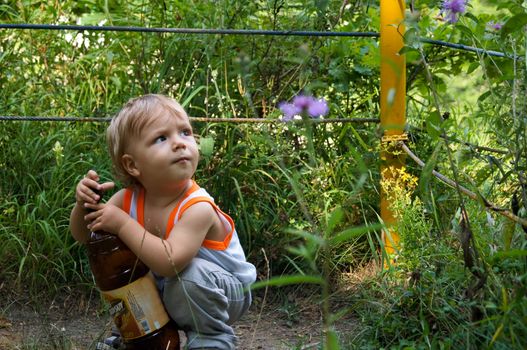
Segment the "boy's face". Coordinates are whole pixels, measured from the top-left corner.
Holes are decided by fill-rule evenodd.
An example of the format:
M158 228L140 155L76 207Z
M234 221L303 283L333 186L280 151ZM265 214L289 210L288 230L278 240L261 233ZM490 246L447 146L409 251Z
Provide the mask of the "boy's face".
M126 154L122 157L128 172L137 179L145 188L152 185L165 188L178 187L193 176L196 170L199 159L198 147L194 137L188 116L169 112L163 108L158 108L153 117L151 122L147 123L136 140L129 140Z

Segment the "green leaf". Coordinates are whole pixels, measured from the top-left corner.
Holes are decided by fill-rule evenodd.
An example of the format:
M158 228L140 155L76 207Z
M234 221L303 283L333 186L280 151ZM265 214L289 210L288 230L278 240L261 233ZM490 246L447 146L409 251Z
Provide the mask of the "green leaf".
M302 230L294 229L286 229L285 231L287 232L303 238L307 241L322 246L325 244L325 240L321 237L315 234L310 233Z
M427 337L430 333L430 329L429 324L426 318L423 314L422 308L421 310L420 308L419 317L419 318L422 330L423 336Z
M321 14L325 12L328 6L329 2L329 0L315 0L315 5L317 8L317 9Z
M384 225L380 223L376 223L378 224L374 224L363 226L355 227L345 230L341 232L331 239L330 243L334 245L334 244L338 244L360 236L368 232L375 231L382 229Z
M403 48L398 52L400 56L401 55L413 52L419 54L419 50L413 47L409 46L403 46Z
M214 148L214 138L210 137L201 137L199 140L199 147L201 155L206 156L204 157L209 157L213 154Z
M521 30L526 24L527 26L527 14L525 13L522 13L515 15L508 20L503 26L501 30L501 36L502 38L506 36L511 33Z
M501 251L499 252L494 255L494 259L497 260L501 260L509 258L520 258L527 257L527 249L513 249L515 250Z
M515 6L517 6L514 2L514 0L489 0L490 3L496 6L496 9L500 10L501 9L507 9L512 12L513 12Z
M357 64L353 66L353 69L354 71L363 75L368 75L372 73L372 70L368 67L363 65Z
M308 251L306 247L303 245L299 245L301 246L293 247L288 247L287 250L288 251L292 254L303 257L307 259L310 259L311 255L312 255L310 251Z
M429 115L426 121L426 128L427 132L429 135L434 141L438 139L441 134L441 117L439 113L440 112L434 111L429 114Z
M468 12L463 15L465 16L463 17L468 18L474 21L476 25L479 24L480 21L478 17L474 16L472 13Z
M459 30L469 37L472 37L473 35L473 33L471 29L463 25L457 24L455 28Z
M437 163L439 153L442 147L442 143L437 143L430 157L426 162L422 170L421 175L419 179L419 183L418 188L420 193L423 200L428 206L432 206L430 195L430 182L433 177L433 171Z
M181 106L185 109L195 95L199 93L201 90L205 89L205 86L199 86L198 88L191 92L189 96L181 103Z
M297 284L317 284L321 285L325 283L325 280L319 276L309 275L292 275L286 276L274 277L268 280L264 281L260 281L255 283L251 285L251 290L254 290L264 288L268 286L280 287L283 286Z
M506 220L506 221L503 226L502 232L504 247L507 250L509 250L511 246L513 234L514 234L516 223L511 220Z
M339 350L340 348L338 340L338 337L335 331L333 330L331 330L327 332L326 337L327 337L326 342L327 346L326 350Z
M83 14L81 17L81 21L82 25L97 25L107 18L106 14L102 13L90 13L88 14Z
M405 32L404 37L404 41L406 45L406 47L418 48L421 44L419 40L419 34L416 28L410 28Z
M341 223L344 217L344 212L342 208L343 207L337 206L331 213L328 219L327 226L327 233L331 233L339 223Z
M475 71L475 70L481 66L481 63L478 61L474 62L472 62L469 66L467 70L466 74L469 74Z
M491 95L491 91L486 91L485 93L481 94L478 98L478 102L480 103L482 102Z

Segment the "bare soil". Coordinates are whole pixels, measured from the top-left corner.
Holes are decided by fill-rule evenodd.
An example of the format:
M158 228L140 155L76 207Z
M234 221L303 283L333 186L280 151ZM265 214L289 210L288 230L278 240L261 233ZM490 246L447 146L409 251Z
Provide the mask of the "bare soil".
M97 341L109 334L112 325L109 316L101 308L98 301L87 301L85 296L69 296L61 301L38 301L33 298L31 302L25 301L19 297L6 297L0 286L0 346L0 350L21 349L94 349ZM266 349L315 349L319 347L321 339L322 323L320 308L316 303L317 298L312 296L304 297L283 294L272 298L256 295L254 302L246 316L234 325L235 331L239 339L239 350ZM350 334L356 329L357 321L350 317L343 317L334 326L340 334ZM335 310L342 309L337 301L331 306Z

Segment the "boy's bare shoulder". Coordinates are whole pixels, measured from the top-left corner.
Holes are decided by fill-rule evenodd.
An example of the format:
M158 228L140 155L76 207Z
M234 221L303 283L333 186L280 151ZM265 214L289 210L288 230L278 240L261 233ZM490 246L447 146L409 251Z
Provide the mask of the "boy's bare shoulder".
M120 208L123 208L123 204L125 196L126 190L128 190L124 188L112 195L112 196L107 202L108 204L112 204Z
M184 212L182 216L183 217L186 213L188 216L205 218L207 216L212 216L216 213L215 209L211 203L207 201L199 201L189 206Z

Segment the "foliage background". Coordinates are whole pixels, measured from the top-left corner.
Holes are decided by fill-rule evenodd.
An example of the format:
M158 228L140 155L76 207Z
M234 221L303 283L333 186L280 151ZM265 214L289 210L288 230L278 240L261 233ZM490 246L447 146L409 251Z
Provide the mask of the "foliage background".
M467 11L455 25L441 20L440 1L415 1L407 19L407 114L412 147L427 164L423 171L408 160L407 175L420 179L414 191L400 184L390 184L402 191L395 204L401 210L399 231L404 241L396 265L361 281L346 303L364 327L358 335L338 335L341 346L432 348L525 348L527 336L526 267L526 236L520 227L495 214L486 214L481 203L465 201L454 191L432 179L431 168L439 169L495 204L508 209L516 197L519 215L525 215L526 179L525 60L506 59L419 43L419 36L526 56L524 31L527 15L523 0L470 1ZM166 93L182 102L191 116L220 118L245 117L280 119L277 104L302 92L325 98L330 103L330 118L377 117L379 113L379 40L368 38L298 37L16 30L0 30L0 115L104 117L113 115L129 98L148 92ZM323 304L345 282L346 273L382 264L382 244L377 230L348 230L378 222L379 184L379 128L374 124L331 123L314 126L315 155L307 148L305 125L278 123L268 124L195 123L196 131L209 147L202 149L203 157L196 178L214 195L222 208L234 216L249 259L256 265L262 279L294 274L322 276L320 299L328 329L339 315L329 315ZM0 121L0 239L0 280L32 297L45 293L92 291L93 284L83 247L74 242L67 230L75 183L92 167L111 180L112 176L104 144L105 123L27 122ZM379 3L371 1L179 1L1 1L1 22L197 28L358 31L379 31ZM463 207L468 213L475 265L467 268L464 241L467 231L459 224ZM486 276L484 287L471 289L480 274ZM480 150L475 144L506 151L502 153ZM501 31L490 28L489 21L505 24ZM447 143L441 136L443 132L451 138Z

